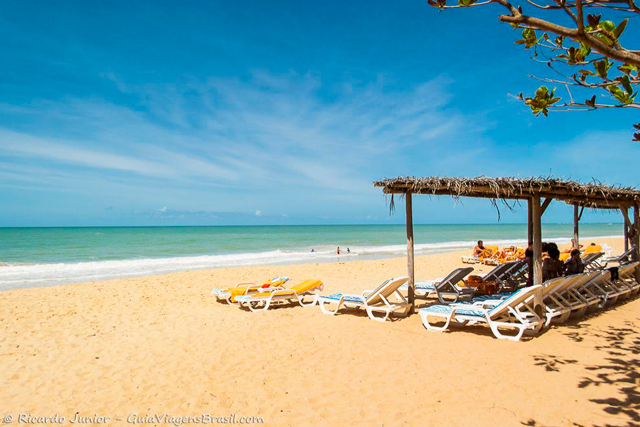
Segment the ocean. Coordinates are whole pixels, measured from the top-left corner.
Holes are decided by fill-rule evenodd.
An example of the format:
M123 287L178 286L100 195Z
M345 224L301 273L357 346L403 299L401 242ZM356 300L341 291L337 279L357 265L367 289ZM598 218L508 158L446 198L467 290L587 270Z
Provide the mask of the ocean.
M271 264L342 261L402 256L406 253L406 237L404 225L324 225L320 226L221 226L199 227L107 227L57 228L0 228L0 291L20 287L32 287L220 267ZM466 225L414 225L415 250L417 255L472 248L478 239L483 239L486 244L513 245L526 245L527 224L496 224ZM580 232L582 237L618 237L622 235L622 224L581 224ZM543 240L568 243L574 231L571 224L545 224L543 228ZM343 252L338 256L335 249L339 246Z

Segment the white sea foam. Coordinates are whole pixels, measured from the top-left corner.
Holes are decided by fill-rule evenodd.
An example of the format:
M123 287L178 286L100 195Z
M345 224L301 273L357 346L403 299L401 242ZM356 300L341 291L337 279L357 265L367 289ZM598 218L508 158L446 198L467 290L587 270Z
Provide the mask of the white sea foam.
M336 246L324 246L316 248L312 253L310 249L290 251L277 250L255 253L192 256L148 259L135 259L68 263L26 264L10 264L0 267L0 291L16 288L46 286L67 283L94 281L201 269L238 266L314 262L341 261L361 259L371 259L406 255L406 245L401 245L367 246L350 246L351 253L345 253L346 247L342 247L343 251L339 257L335 251ZM414 249L416 254L421 255L473 248L475 241L453 241L437 243L415 244ZM526 239L509 239L507 240L488 240L484 243L505 246L517 245L522 246L526 245ZM558 244L570 243L570 238L556 238L552 240Z

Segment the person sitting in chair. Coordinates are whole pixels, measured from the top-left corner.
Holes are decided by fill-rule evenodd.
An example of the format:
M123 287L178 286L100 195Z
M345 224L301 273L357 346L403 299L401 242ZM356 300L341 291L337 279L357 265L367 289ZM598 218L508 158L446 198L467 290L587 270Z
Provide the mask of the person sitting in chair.
M568 258L564 265L565 273L566 275L570 275L574 274L583 273L585 268L584 264L580 256L580 249L574 248L570 254L570 258Z
M544 259L542 265L543 281L546 281L550 279L556 278L562 275L564 268L563 262L559 260L560 252L557 248L551 247L548 250L548 257Z
M491 251L485 248L482 240L478 240L477 244L473 251L473 256L476 257L488 257L491 255Z

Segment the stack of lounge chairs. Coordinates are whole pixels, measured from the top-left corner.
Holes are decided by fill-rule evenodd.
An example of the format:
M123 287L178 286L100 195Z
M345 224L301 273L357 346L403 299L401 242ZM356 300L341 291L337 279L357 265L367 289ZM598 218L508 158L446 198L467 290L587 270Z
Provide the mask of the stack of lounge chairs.
M618 301L638 295L640 291L640 284L635 279L634 273L640 266L638 261L621 265L618 269L617 279L613 278L610 270L604 269L551 279L541 285L525 287L513 293L504 293L488 296L473 297L466 301L443 305L433 305L419 310L424 325L428 330L441 331L446 330L452 322L463 324L487 323L497 338L503 339L520 340L525 332L538 333L542 327L547 327L552 323L565 323L570 317L579 318L589 311L601 309ZM500 330L510 328L516 329L516 335L507 335ZM433 318L444 319L444 325L437 325L431 322Z

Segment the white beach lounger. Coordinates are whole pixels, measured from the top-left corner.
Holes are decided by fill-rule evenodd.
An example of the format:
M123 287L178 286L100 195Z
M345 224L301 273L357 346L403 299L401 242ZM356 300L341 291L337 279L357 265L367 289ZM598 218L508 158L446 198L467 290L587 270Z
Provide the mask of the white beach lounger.
M543 324L542 320L533 307L535 297L542 292L542 285L537 285L524 288L516 292L511 296L492 308L486 308L464 304L436 305L420 309L419 313L426 328L432 331L445 331L452 320L464 324L487 323L496 338L519 341L526 330L536 333L541 329ZM437 326L429 322L430 316L444 319L444 326ZM506 335L501 332L501 328L512 328L517 330L516 335Z
M318 280L306 280L290 288L262 289L262 291L249 295L242 295L235 298L237 303L242 307L246 307L253 311L263 311L274 305L289 304L293 302L298 302L302 307L313 306L316 302L317 295L312 292L323 289L323 283Z
M382 321L386 321L391 313L403 311L405 315L411 307L403 295L399 292L399 288L410 279L406 276L389 279L382 283L379 287L372 291L364 291L361 295L353 294L334 294L327 296L319 296L317 301L322 313L334 315L343 307L354 309L365 309L369 318L373 320ZM382 312L384 316L376 316L373 312ZM337 306L332 310L328 307L333 304ZM396 301L390 299L393 295Z

